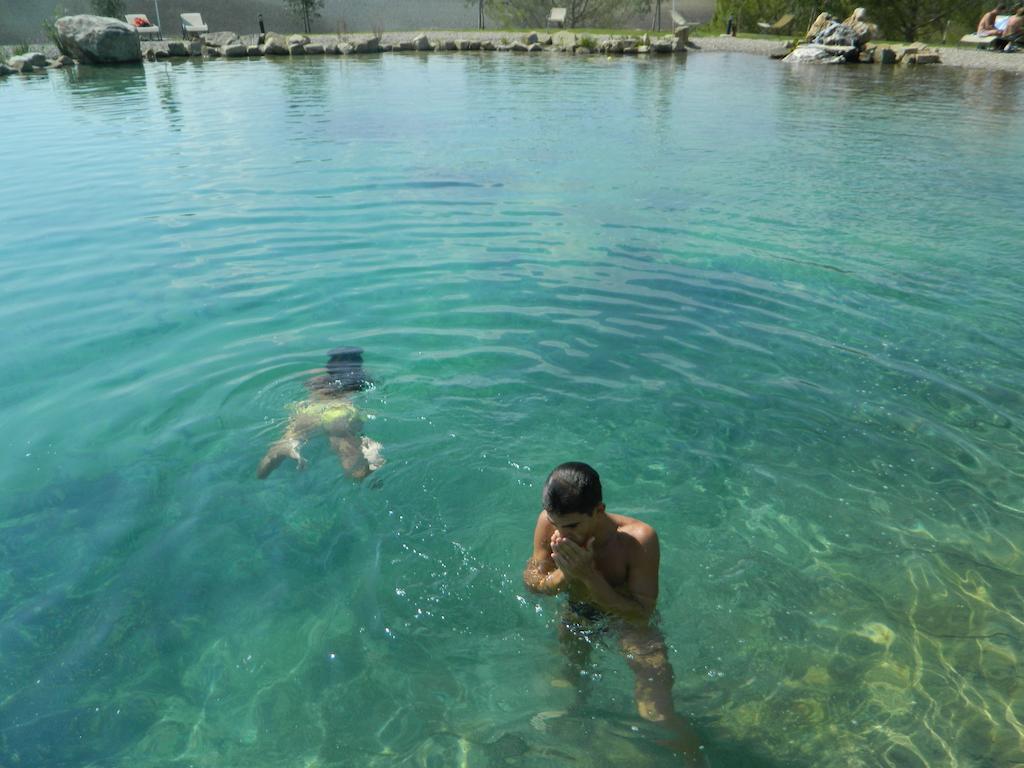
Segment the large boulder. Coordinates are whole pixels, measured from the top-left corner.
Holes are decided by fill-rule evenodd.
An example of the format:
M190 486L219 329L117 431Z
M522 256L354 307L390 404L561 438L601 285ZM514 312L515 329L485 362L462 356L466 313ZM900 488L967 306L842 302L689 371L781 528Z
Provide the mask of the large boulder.
M122 21L116 19L91 15L64 16L56 21L57 44L61 51L79 61L92 64L101 64L141 62L142 56L139 34L133 27Z
M814 63L835 64L844 63L850 58L851 54L856 54L857 49L853 47L830 46L811 44L797 46L783 61L793 63Z
M413 38L412 43L415 50L420 51L429 51L431 48L431 44L427 35L422 33Z

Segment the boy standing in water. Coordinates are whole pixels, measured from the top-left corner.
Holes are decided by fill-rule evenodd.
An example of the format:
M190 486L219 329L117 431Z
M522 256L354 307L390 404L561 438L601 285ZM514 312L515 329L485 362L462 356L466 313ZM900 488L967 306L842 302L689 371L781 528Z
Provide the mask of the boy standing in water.
M600 479L596 471L586 463L572 462L557 466L548 477L542 493L543 508L536 522L532 555L524 572L524 584L534 593L549 595L567 592L568 602L560 635L564 646L580 669L585 664L590 648L587 636L604 627L616 629L621 648L635 676L635 700L639 715L672 731L670 745L695 764L703 764L700 740L687 721L674 711L671 694L674 677L663 636L651 623L658 595L660 550L657 535L652 527L634 518L608 513L603 502Z

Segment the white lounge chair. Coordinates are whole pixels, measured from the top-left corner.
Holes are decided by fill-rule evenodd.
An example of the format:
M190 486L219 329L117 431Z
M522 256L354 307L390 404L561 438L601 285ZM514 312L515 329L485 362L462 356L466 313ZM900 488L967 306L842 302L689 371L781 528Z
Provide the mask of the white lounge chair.
M144 36L161 38L160 28L151 22L145 14L141 13L125 14L125 21L136 30L141 37Z
M205 24L200 13L182 13L180 16L182 37L186 39L194 38L209 31L208 25Z
M563 7L552 7L546 22L546 27L555 26L562 28L564 28L567 15L567 9Z
M992 48L997 41L1002 39L997 35L981 36L973 33L965 35L959 39L958 44L965 45L975 45L979 48Z

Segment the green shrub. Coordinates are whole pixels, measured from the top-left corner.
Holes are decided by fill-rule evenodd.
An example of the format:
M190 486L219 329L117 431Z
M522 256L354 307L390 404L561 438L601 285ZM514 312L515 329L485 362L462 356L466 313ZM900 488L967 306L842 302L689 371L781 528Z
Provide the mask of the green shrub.
M65 7L57 6L54 10L51 18L43 21L42 27L47 37L60 52L62 54L67 55L67 51L60 41L56 26L57 19L71 14Z
M23 42L14 46L12 54L14 56L20 56L29 53L31 49L28 43Z
M589 36L583 36L578 39L577 46L578 47L586 48L592 51L597 50L597 41L593 38Z
M100 16L122 19L126 14L126 4L124 0L90 0L90 4L94 13Z

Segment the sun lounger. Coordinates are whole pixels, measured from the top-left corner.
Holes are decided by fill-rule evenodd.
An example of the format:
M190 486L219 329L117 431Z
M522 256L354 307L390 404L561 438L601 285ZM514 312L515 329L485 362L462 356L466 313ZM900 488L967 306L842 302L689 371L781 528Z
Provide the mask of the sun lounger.
M1015 35L1008 37L997 35L982 36L975 34L969 34L959 38L958 45L974 45L981 50L1004 51L1008 52L1019 51L1024 45L1024 34Z
M200 13L182 13L180 16L182 36L185 39L195 38L209 31L208 25L205 24Z
M774 34L782 34L790 27L795 19L794 14L785 14L779 18L776 22L772 23L762 22L756 22L762 32Z
M562 7L552 7L546 22L546 27L555 26L564 28L567 15L567 9Z
M973 33L965 35L959 39L958 44L969 45L975 45L980 48L991 48L996 41L1000 39L997 35L981 36Z
M138 33L140 37L144 36L161 38L159 27L151 23L146 15L141 13L125 14L125 21L134 28Z

